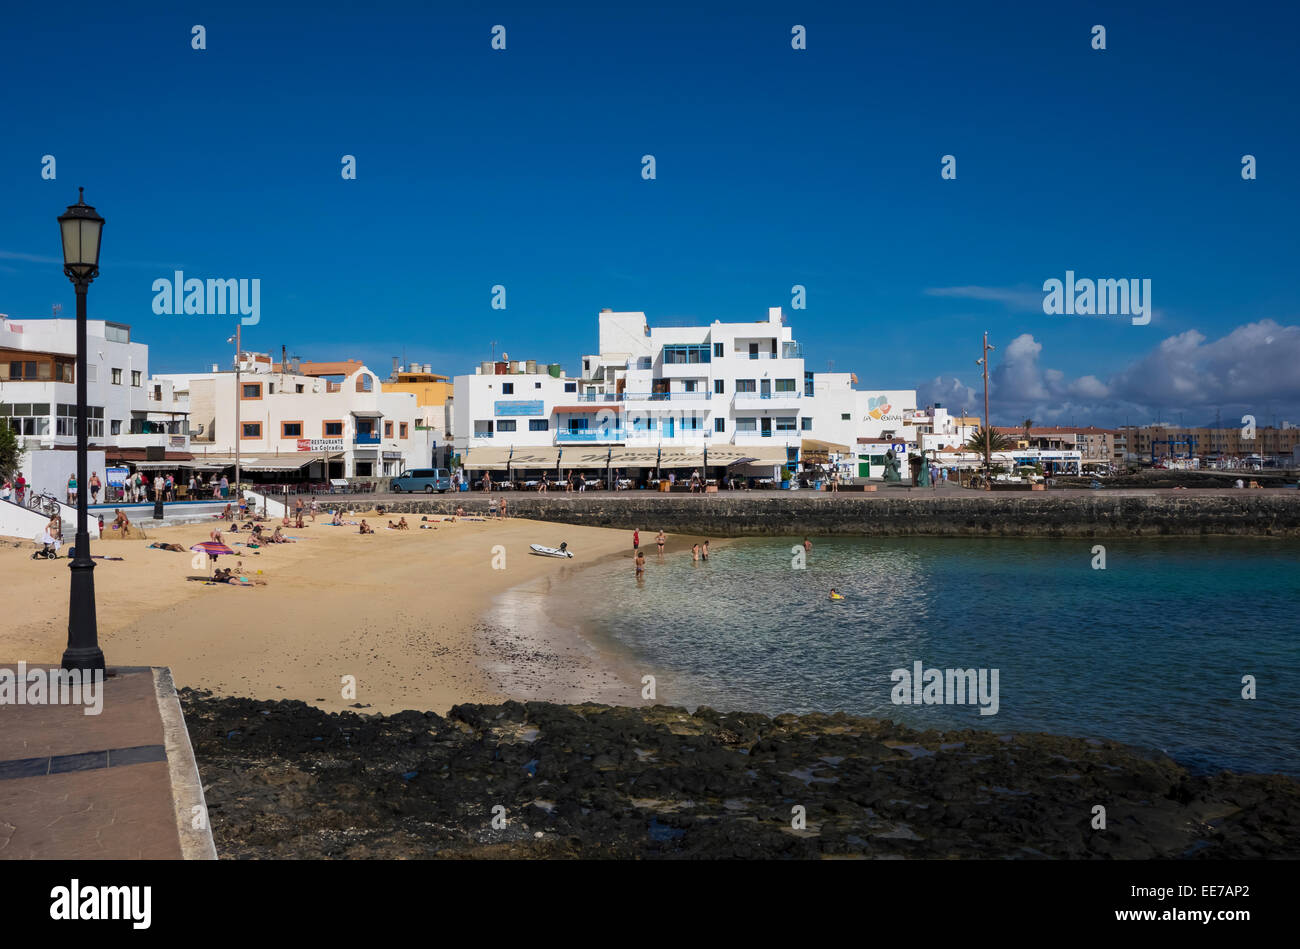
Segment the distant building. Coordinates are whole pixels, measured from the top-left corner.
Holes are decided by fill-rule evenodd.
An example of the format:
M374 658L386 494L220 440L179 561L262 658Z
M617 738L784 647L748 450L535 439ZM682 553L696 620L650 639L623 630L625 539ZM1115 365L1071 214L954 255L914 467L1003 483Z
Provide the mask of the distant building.
M71 319L0 320L0 424L9 424L24 445L23 472L36 490L63 499L70 472L75 471L76 427L76 321ZM130 325L103 320L87 320L87 367L88 447L97 460L90 470L106 480L104 466L189 459L187 408L176 401L169 382L149 376L147 344L132 340Z
M395 357L392 373L382 386L384 392L403 392L415 395L419 418L416 428L428 432L433 454L433 465L444 468L449 464L452 438L452 414L454 386L450 378L433 372L430 364L403 366L398 364Z

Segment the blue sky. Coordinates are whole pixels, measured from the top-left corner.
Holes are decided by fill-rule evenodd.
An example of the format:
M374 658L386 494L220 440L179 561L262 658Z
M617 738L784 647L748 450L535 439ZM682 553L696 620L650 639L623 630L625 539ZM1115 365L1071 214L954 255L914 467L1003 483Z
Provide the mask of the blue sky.
M229 362L230 319L153 314L151 282L180 268L190 277L261 278L261 323L246 330L246 348L318 358L361 357L383 372L395 354L456 375L495 351L578 369L577 356L595 348L598 308L643 309L651 321L756 319L783 305L812 368L856 371L863 387L919 387L922 398L975 409L980 333L995 342L993 420L1114 424L1183 414L1189 424L1245 411L1300 423L1300 304L1295 291L1300 193L1296 7L1269 3L897 5L798 3L521 4L323 4L22 4L7 11L0 52L6 87L0 167L0 310L15 320L73 313L73 291L61 271L55 218L83 186L108 223L90 315L130 323L160 372ZM1042 282L1071 270L1082 278L1150 278L1155 318L1145 327L1121 317L1046 316ZM1241 179L1241 155L1257 156L1258 179ZM790 309L792 285L807 287L807 310ZM506 286L507 310L490 309L492 285ZM807 27L807 50L791 49L792 25ZM341 179L342 155L357 157L357 180ZM506 51L489 48L493 25L506 26ZM207 50L191 49L192 25L206 27ZM957 179L939 177L944 154L956 156ZM1106 26L1106 50L1091 49L1092 25ZM657 179L641 179L643 154L655 155ZM45 154L55 155L57 179L40 178Z

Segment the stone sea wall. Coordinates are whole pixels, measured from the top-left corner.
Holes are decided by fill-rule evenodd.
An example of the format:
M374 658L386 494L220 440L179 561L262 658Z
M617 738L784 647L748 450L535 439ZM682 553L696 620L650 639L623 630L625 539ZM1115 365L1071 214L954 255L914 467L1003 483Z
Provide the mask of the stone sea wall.
M1156 496L1112 494L1102 491L1057 496L1050 493L1000 493L934 497L917 490L882 489L878 494L831 494L806 492L755 495L722 493L700 496L665 495L656 493L506 494L510 515L560 523L729 537L797 534L981 536L1062 536L1107 537L1178 535L1256 535L1300 537L1300 492L1273 493L1241 492L1218 495L1174 493ZM462 504L467 515L482 515L488 504L482 493L462 494L384 502L386 511L407 514L451 514Z

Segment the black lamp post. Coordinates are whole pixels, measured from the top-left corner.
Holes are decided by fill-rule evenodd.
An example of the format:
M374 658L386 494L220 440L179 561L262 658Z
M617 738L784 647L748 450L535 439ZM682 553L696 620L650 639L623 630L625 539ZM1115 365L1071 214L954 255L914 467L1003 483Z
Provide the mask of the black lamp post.
M74 556L70 564L71 578L68 635L68 645L62 657L62 668L70 670L104 670L104 657L98 643L93 574L94 566L89 550L87 495L88 439L87 374L87 293L89 284L99 273L100 240L104 221L93 208L84 203L83 189L79 187L79 201L58 218L61 230L66 275L74 283L77 309L77 362L76 375L77 409L77 525Z

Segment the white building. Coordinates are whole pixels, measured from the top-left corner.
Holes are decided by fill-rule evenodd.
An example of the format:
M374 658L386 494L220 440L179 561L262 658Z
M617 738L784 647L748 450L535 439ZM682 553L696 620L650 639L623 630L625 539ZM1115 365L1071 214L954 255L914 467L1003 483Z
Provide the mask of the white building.
M64 498L69 474L75 471L76 427L76 320L64 319L9 321L0 317L0 423L12 426L26 450L22 461L24 474L36 491ZM133 341L129 325L101 320L87 320L87 368L88 440L92 462L88 470L105 479L104 465L127 463L147 458L188 457L188 425L185 407L175 402L168 383L148 376L148 345Z
M415 394L383 391L379 376L358 362L276 366L266 353L241 353L238 387L234 370L162 375L188 406L194 430L190 445L195 457L191 466L201 471L232 468L237 437L242 469L253 480L274 480L277 475L290 479L393 476L408 468L427 467L431 462L432 449L428 431L422 424Z
M761 320L690 327L651 327L642 311L599 313L599 352L583 356L581 375L568 378L554 365L541 372L535 363L484 363L475 374L455 377L454 418L455 445L469 471L513 469L696 469L743 465L748 473L775 475L781 466L797 467L804 446L823 448L830 442L848 452L857 439L903 427L904 414L915 409L914 391L870 392L853 389L851 374L823 374L806 371L803 354L778 306Z

